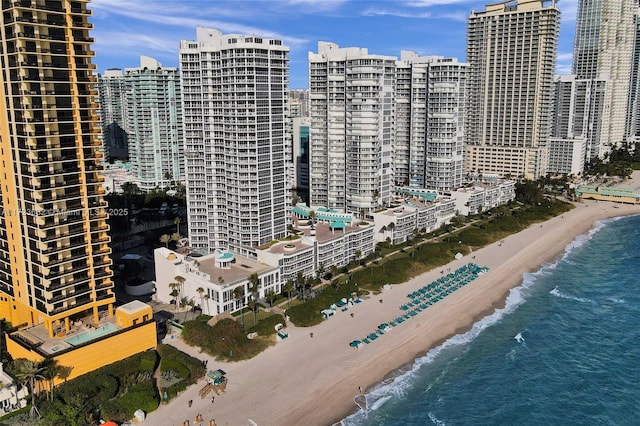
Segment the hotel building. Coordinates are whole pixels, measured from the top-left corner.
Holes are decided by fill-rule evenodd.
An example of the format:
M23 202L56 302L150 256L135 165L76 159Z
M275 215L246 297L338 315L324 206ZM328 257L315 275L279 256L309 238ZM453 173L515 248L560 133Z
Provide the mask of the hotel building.
M559 29L559 11L555 1L525 0L517 2L511 1L487 5L485 11L473 12L468 21L467 44L467 60L470 66L468 78L469 94L465 160L467 172L478 175L509 176L535 179L546 173L548 158L548 139L550 134L552 93Z
M318 53L309 52L310 92L310 112L311 124L309 148L310 156L310 204L353 213L373 211L392 199L394 183L394 103L396 57L369 54L366 48L340 48L334 43L318 42Z
M62 365L74 366L72 377L156 346L156 334L150 306L128 310L124 306L115 310L106 208L102 188L100 144L96 108L96 79L93 72L89 16L85 1L53 0L6 1L2 2L3 20L0 26L0 53L2 60L0 92L0 156L3 171L0 175L0 197L4 214L0 215L0 315L18 330L6 335L6 348L13 358L26 358L38 361L48 358L58 359Z
M198 27L195 41L181 41L179 50L182 86L189 243L191 247L209 253L218 248L228 248L238 253L245 247L255 247L286 236L286 210L289 191L286 180L285 136L288 75L288 49L281 40L239 35L224 35L217 30Z
M146 191L171 186L173 182L184 182L183 135L179 72L175 67L164 67L155 59L141 55L139 67L125 69L124 77L126 89L126 130L129 136L129 157L133 174L139 182L140 189Z

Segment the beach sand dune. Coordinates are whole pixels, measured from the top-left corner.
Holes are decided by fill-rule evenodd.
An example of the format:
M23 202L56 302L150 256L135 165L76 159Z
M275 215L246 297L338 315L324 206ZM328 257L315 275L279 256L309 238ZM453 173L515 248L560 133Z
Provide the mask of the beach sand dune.
M170 403L149 414L144 424L161 425L181 425L185 419L192 419L201 412L206 422L214 418L217 425L330 425L357 409L353 399L359 392L359 387L366 389L384 380L391 372L410 364L413 360L452 336L469 330L473 323L503 306L510 289L520 284L524 273L538 270L543 263L552 261L562 254L566 246L579 235L587 232L597 220L609 217L640 213L640 206L617 205L587 201L561 216L531 227L502 241L476 251L443 267L423 274L403 284L394 286L334 316L314 328L298 328L288 325L289 338L268 349L254 359L235 363L216 362L176 338L169 343L201 359L209 359L209 368L221 368L228 373L229 382L225 393L216 397L213 404L209 398L201 400L197 394L204 382L191 387ZM372 343L357 350L348 345L352 340L361 339L375 330L380 323L387 322L401 314L400 306L408 301L407 294L438 278L441 270L455 269L470 262L489 267L489 271L447 297L386 333ZM188 407L188 400L193 400L193 407Z

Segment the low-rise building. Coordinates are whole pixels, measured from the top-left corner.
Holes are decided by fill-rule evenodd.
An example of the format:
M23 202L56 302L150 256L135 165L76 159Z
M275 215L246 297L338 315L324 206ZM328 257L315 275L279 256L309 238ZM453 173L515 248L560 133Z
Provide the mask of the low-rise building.
M182 307L199 307L205 315L214 315L224 312L234 312L243 308L251 296L251 276L255 273L258 279L257 299L263 298L270 291L280 294L282 282L279 267L245 257L228 251L219 249L211 254L196 257L196 254L177 253L167 248L159 248L154 251L156 278L156 300L165 303L186 304ZM243 289L244 298L236 298L233 291L239 287Z
M400 244L410 239L419 232L431 232L450 222L456 213L455 200L447 195L440 195L436 191L407 188L397 190L395 203L392 207L383 211L375 212L370 215L374 222L376 243L388 240L393 244Z
M467 216L477 214L507 203L515 198L515 181L509 180L495 182L475 182L470 186L453 191L451 195L455 200L456 209L459 214Z

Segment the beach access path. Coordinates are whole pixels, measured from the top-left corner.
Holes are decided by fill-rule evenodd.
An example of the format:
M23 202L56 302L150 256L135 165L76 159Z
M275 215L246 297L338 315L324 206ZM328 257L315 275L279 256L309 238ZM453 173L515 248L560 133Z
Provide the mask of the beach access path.
M205 425L214 418L217 426L266 425L331 425L356 409L353 399L360 387L366 389L382 381L392 372L413 362L416 358L454 335L467 331L475 322L503 306L510 289L521 284L524 273L538 270L543 263L557 259L576 236L586 233L598 219L640 213L640 206L586 201L567 213L531 227L443 266L388 289L348 309L311 328L298 328L288 324L289 337L273 346L253 359L234 363L218 362L177 338L167 342L202 360L207 359L209 369L221 368L226 371L229 382L226 391L212 402L210 398L200 399L197 392L205 384L204 380L186 390L168 404L149 414L144 425L182 425L188 418L193 426L195 416L201 412ZM376 329L379 324L390 321L402 312L399 307L408 301L407 295L440 277L440 271L454 270L470 262L490 268L488 272L386 333L375 341L357 350L349 346L349 342L361 339Z

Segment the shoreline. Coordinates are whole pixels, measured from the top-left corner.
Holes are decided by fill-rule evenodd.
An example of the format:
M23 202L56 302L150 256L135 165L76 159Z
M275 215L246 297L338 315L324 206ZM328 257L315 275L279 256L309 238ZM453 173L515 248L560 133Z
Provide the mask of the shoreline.
M524 274L537 271L546 263L559 259L566 251L567 246L579 236L588 233L597 221L613 217L640 214L640 206L611 204L587 201L561 216L553 218L505 238L501 244L497 242L472 252L468 255L388 289L350 308L348 313L340 313L312 328L299 328L289 325L287 331L291 337L271 347L254 359L233 363L218 362L188 346L180 338L168 342L197 358L211 361L209 368L221 368L228 372L229 382L226 393L217 397L214 405L196 396L204 381L184 391L168 405L162 405L148 416L144 424L179 425L186 419L194 419L193 413L202 413L206 422L214 418L217 425L248 425L254 422L259 425L331 425L358 411L353 399L361 386L367 392L382 382L393 378L399 372L411 370L415 361L454 336L465 333L477 322L503 308L511 290L522 284ZM348 347L349 341L360 338L397 315L408 293L439 277L441 268L456 268L472 261L481 266L489 266L489 271L430 307L359 350ZM194 407L183 411L174 407L186 407L189 399L194 399ZM378 299L384 299L384 304L375 303ZM309 332L314 332L314 338L309 339Z

